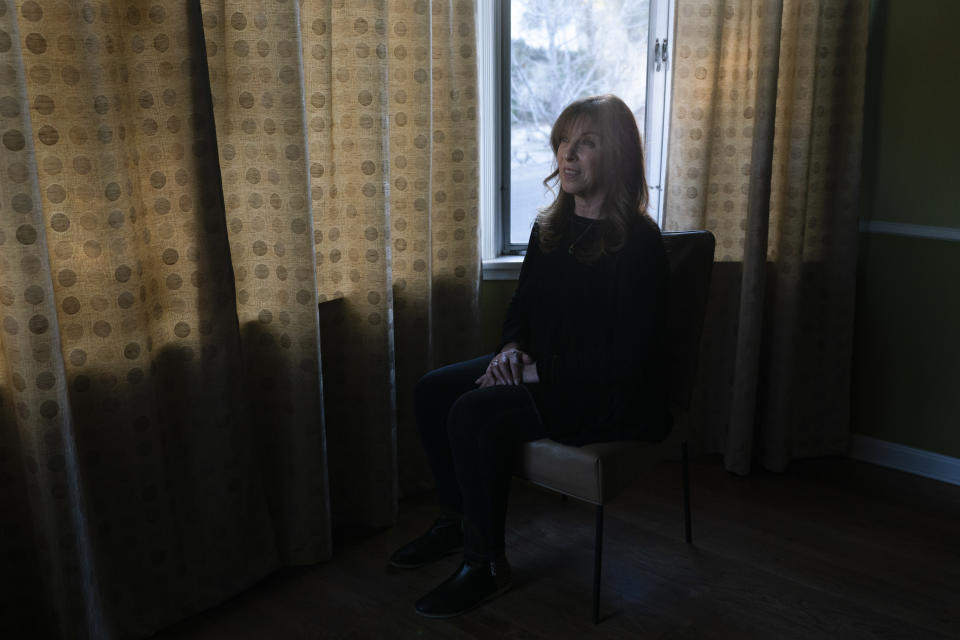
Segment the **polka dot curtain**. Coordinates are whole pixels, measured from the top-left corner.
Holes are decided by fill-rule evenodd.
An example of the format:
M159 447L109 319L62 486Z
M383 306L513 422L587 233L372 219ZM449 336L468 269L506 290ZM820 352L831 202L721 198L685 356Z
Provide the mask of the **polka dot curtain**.
M288 205L290 222L282 232L271 226L260 236L270 242L272 276L285 266L290 274L286 288L277 276L269 301L247 282L257 278L264 260L225 216L221 176L199 14L189 3L27 3L0 2L0 254L2 313L0 498L3 502L4 590L2 618L41 637L56 635L89 637L144 636L192 611L213 605L285 562L310 562L329 557L330 548L320 408L315 277L306 203Z
M476 355L478 347L477 303L479 278L475 32L473 2L381 1L360 1L302 4L303 77L318 283L321 299L341 299L324 311L323 340L327 426L333 510L339 521L379 527L393 522L397 493L426 488L431 479L412 417L413 385L428 369Z
M330 557L331 508L346 524L389 524L400 489L424 487L427 476L409 416L409 390L419 375L433 365L471 354L476 335L477 241L475 81L472 2L376 2L45 2L0 0L0 510L0 636L11 628L32 636L141 637L232 595L283 564L315 562ZM327 404L321 398L321 321Z
M867 0L820 1L788 0L783 2L679 0L665 219L666 230L705 228L717 235L717 259L702 346L696 423L703 425L706 450L724 453L727 469L746 474L754 457L771 470L782 470L792 457L843 453L847 445L859 178L868 9Z

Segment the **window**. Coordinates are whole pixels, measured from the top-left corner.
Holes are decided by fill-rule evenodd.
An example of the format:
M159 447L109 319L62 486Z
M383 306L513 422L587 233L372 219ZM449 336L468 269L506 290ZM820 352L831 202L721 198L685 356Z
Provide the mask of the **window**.
M481 114L481 216L485 278L514 277L538 209L554 199L541 182L551 172L552 154L549 144L550 127L564 105L578 98L599 93L616 93L633 109L644 139L650 195L650 212L659 223L661 216L669 95L669 73L672 62L672 0L495 0L478 3L478 49Z

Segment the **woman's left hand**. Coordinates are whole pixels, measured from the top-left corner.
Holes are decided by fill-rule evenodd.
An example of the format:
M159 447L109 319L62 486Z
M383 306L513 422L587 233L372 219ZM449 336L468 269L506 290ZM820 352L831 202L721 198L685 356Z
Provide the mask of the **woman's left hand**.
M474 382L482 388L497 385L515 385L525 382L538 382L534 359L528 354L516 348L510 348L495 355L484 374Z

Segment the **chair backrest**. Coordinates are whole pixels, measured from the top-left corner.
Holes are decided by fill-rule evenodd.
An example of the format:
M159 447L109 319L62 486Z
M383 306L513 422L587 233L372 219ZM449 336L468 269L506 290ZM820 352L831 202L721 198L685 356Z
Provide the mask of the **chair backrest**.
M715 246L714 235L708 231L685 231L681 232L666 232L662 234L670 268L668 287L667 316L667 343L670 367L670 399L672 405L687 411L689 407L699 351L699 346L706 307Z

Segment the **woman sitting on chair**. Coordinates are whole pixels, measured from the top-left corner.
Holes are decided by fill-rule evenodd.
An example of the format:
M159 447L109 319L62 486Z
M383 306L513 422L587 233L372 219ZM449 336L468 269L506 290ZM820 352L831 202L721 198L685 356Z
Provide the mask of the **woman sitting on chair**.
M668 266L659 229L646 212L648 197L641 140L633 114L619 98L607 94L574 102L561 113L550 134L557 167L544 183L559 182L558 196L539 216L532 231L516 290L508 309L499 353L433 370L420 380L415 391L416 419L433 472L442 513L426 533L393 553L390 562L395 567L414 568L463 550L464 558L459 570L416 603L417 613L435 618L456 616L506 591L512 580L505 554L504 529L511 475L521 443L547 437L572 445L618 440L663 440L670 428L663 349L664 315Z

